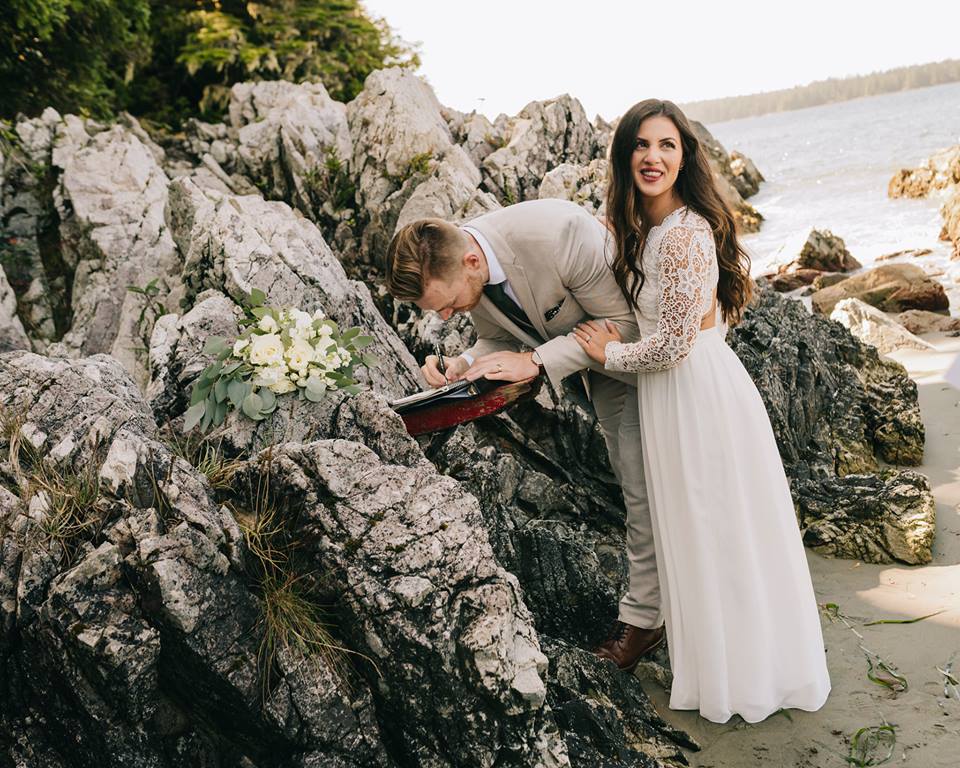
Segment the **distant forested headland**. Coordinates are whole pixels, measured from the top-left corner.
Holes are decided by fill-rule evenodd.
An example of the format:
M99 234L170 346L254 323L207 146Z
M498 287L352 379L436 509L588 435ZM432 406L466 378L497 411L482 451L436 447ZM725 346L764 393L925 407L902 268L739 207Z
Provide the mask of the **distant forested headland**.
M880 94L907 90L946 83L960 81L960 59L951 59L933 63L903 67L864 75L815 81L807 85L754 94L685 103L682 107L688 116L705 123L711 123L774 112L786 111Z

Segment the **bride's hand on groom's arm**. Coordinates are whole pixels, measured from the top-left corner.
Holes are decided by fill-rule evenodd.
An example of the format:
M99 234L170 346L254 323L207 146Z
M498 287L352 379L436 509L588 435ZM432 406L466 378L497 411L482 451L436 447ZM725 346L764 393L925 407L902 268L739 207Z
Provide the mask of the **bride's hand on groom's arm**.
M573 332L576 340L589 357L602 364L606 364L605 345L612 341L620 342L622 338L616 326L608 320L591 320L580 323L574 328Z
M539 374L539 366L532 361L531 352L519 352L501 351L478 357L462 377L466 379L472 381L482 377L492 380L498 380L511 382L524 380Z

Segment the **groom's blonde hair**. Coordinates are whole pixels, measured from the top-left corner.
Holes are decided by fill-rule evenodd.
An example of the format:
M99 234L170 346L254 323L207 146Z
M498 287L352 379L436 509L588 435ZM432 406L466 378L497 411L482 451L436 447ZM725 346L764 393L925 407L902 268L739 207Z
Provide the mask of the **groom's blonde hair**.
M438 218L426 218L406 225L395 234L388 247L386 257L386 288L395 299L402 301L416 301L422 297L427 279L446 279L455 275L469 246L467 235L457 226Z

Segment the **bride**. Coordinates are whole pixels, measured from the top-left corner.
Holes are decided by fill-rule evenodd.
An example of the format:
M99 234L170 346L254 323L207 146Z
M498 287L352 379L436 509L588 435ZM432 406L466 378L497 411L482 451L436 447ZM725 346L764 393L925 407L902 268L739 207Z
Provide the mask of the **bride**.
M642 448L673 681L669 706L674 709L698 709L706 719L723 723L736 713L749 722L758 722L781 708L820 709L831 690L818 612L790 492L767 413L754 383L724 339L727 322L737 323L752 293L748 258L738 243L732 214L718 193L705 155L684 114L671 101L647 100L634 105L619 122L612 142L606 215L617 247L613 267L620 288L634 306L643 340L624 344L612 324L595 320L578 325L574 332L583 350L609 370L637 372Z

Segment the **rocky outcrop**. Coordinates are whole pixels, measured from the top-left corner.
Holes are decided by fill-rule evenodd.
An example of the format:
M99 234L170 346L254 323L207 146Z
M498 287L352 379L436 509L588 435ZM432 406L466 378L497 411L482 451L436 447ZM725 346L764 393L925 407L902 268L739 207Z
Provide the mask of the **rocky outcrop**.
M953 246L953 252L951 258L955 260L960 260L960 186L957 186L939 210L944 220L944 224L939 239L951 242Z
M494 199L480 190L481 175L468 154L454 141L433 91L421 79L404 69L392 68L372 73L367 79L364 89L347 107L348 123L352 145L351 168L357 186L356 201L363 218L363 232L356 258L367 264L378 265L401 218L407 220L424 215L440 215L452 219L465 218L498 207Z
M585 165L598 156L598 146L592 125L587 118L581 103L567 94L550 100L530 102L510 123L507 144L486 156L482 163L484 186L503 205L537 198L540 183L546 173L562 163Z
M2 266L0 266L0 352L18 349L30 349L30 343L22 324L16 312L17 306L17 299L7 280Z
M801 303L780 297L773 290L764 290L741 324L732 329L727 339L757 385L768 411L797 508L804 526L811 525L816 511L827 507L806 499L821 485L839 488L833 480L851 475L861 476L861 487L877 490L886 485L862 478L879 477L880 463L912 466L922 462L925 432L917 400L917 387L900 364L880 357L876 349L855 339L841 324L808 313ZM928 488L918 487L918 496L898 518L865 525L867 529L880 524L909 529L911 516L924 521L933 499ZM844 517L845 534L853 539L875 535L859 526L855 514ZM851 550L838 547L835 552L845 556ZM924 536L911 539L923 543ZM922 558L922 546L915 557Z
M879 353L883 355L898 349L913 349L925 351L934 350L933 346L914 335L895 319L875 308L857 299L844 299L836 304L830 316L832 320L839 322L861 341L876 347Z
M941 151L933 155L919 167L914 169L901 169L891 179L888 185L888 196L892 198L901 197L922 198L935 191L941 190L960 183L960 145Z
M915 309L949 313L949 301L942 285L927 275L921 267L906 263L882 265L815 292L811 298L814 310L822 314L829 314L838 302L847 298L856 298L885 312L899 312Z
M782 292L790 291L813 283L822 276L854 271L863 267L848 251L843 240L829 231L824 231L810 228L791 238L779 248L772 258L771 266L775 267L775 271L764 276L775 290ZM837 282L841 279L833 278Z
M146 381L146 366L142 352L151 330L152 313L144 296L126 290L131 285L143 288L154 278L158 289L153 300L176 308L183 294L179 279L182 264L164 220L168 179L161 166L162 150L147 137L132 118L102 131L69 114L58 128L52 154L52 165L59 177L54 196L60 220L61 249L64 261L73 268L72 304L73 322L55 352L76 357L106 351L121 361L142 386ZM102 184L105 177L112 181L109 185Z
M562 163L545 174L539 186L538 195L540 199L549 198L565 199L577 203L602 220L605 216L607 173L607 160L597 158L585 166L566 163Z
M744 192L754 193L763 179L753 164L741 155L738 160L733 158L703 124L696 121L689 121L693 130L706 154L709 163L714 173L714 179L720 194L731 208L741 233L758 233L764 217L750 204L746 201Z
M36 351L44 351L49 343L58 339L69 325L72 272L63 261L59 248L58 218L51 195L54 175L50 165L50 155L53 138L61 119L55 110L48 107L39 118L19 121L7 135L12 141L0 138L0 258L8 282L14 292L18 319Z
M236 83L231 89L228 111L230 127L237 134L236 169L251 180L268 198L283 200L315 221L319 221L321 212L333 219L342 212L335 207L335 193L325 186L333 183L332 168L348 162L353 151L346 115L346 106L331 99L321 83L296 84L283 81ZM215 153L219 148L215 142L211 148Z
M805 544L822 553L875 563L902 562L910 564L930 563L935 529L935 504L928 479L920 473L911 471L894 472L885 471L878 474L866 475L849 475L822 481L805 480L797 484L799 501L797 506Z

